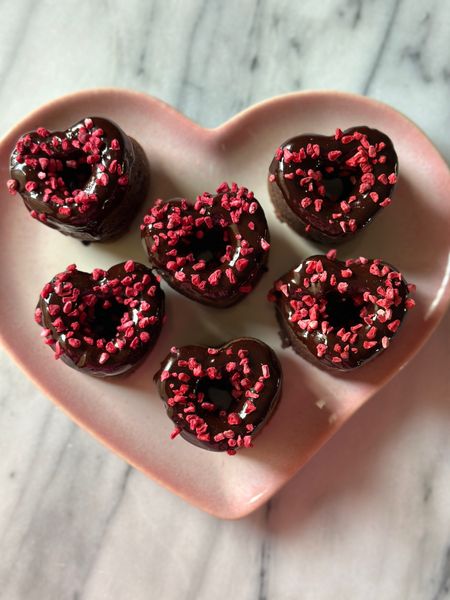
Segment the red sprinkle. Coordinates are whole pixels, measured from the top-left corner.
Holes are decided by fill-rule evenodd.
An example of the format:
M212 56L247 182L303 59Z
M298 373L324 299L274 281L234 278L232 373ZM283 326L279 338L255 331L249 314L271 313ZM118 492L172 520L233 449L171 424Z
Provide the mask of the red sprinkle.
M11 195L15 195L17 193L18 187L18 181L14 179L11 179L7 180L7 187L8 191Z

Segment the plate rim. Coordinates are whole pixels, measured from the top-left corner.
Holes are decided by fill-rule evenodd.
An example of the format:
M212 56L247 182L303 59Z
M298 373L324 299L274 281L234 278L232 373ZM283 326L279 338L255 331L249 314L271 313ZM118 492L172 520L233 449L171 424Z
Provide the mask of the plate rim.
M200 135L215 144L239 127L249 114L254 114L274 104L299 100L305 98L340 98L358 102L392 114L397 118L401 118L409 127L413 127L425 139L434 155L444 168L448 169L446 160L426 133L413 121L403 113L390 105L376 99L355 93L331 89L318 89L295 91L269 97L249 106L215 127L204 127L167 102L145 92L119 87L88 88L58 96L31 110L9 128L0 140L0 148L8 144L11 137L17 135L17 131L25 121L32 120L44 109L49 110L67 101L83 101L95 95L108 93L132 96L143 102L157 105L177 120L184 128L196 130L196 135ZM273 488L269 494L263 494L254 501L241 506L239 510L234 510L230 507L225 512L207 507L200 506L187 495L154 473L150 473L108 443L108 439L73 415L33 374L8 342L0 327L0 344L5 352L44 396L48 397L64 414L114 454L162 486L197 508L214 516L224 519L237 519L245 517L263 505L285 485L334 435L350 418L354 416L371 396L357 408L354 412L339 423L339 427L334 427L330 429L324 443L315 448L300 467L283 482ZM442 281L445 285L438 305L434 311L429 327L418 345L408 352L399 366L399 370L416 356L428 341L447 311L450 303L450 260ZM383 385L397 375L396 371L385 381Z

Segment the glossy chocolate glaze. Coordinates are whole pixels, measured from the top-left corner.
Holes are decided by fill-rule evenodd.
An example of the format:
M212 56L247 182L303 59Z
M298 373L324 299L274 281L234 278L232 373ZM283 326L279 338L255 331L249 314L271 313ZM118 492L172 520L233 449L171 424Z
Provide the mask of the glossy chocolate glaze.
M127 135L113 121L100 117L88 117L71 126L66 131L44 132L33 131L20 137L27 140L25 148L18 142L12 153L10 163L10 175L27 208L35 218L64 234L86 241L102 241L117 237L127 230L139 206L145 198L149 183L149 167L143 151L137 142ZM89 195L96 195L97 200L89 203L79 211L81 203L70 195L61 203L51 200L44 200L46 189L51 190L48 177L41 180L39 175L45 172L38 160L53 158L63 163L76 159L82 161L83 173L78 167L59 174L67 182L72 179L66 189L79 189ZM85 162L87 158L92 159L93 152L85 145L91 133L102 130L101 143L98 153L98 162L89 165ZM34 182L36 189L27 190L25 185ZM38 164L27 164L25 159L37 159ZM105 173L109 181L101 183L101 176ZM85 122L92 121L92 127L86 129ZM80 177L76 182L77 169Z
M264 343L254 338L238 338L214 349L195 345L173 348L161 364L161 368L154 378L169 417L176 425L174 435L178 434L191 443L208 450L233 452L243 446L247 448L272 415L280 398L282 379L281 365L272 349ZM220 387L227 386L237 394L229 406L225 406ZM199 397L199 390L205 390L203 401ZM203 409L202 402L207 404Z
M342 262L322 255L316 255L308 258L278 280L269 296L274 302L283 340L303 357L320 367L344 370L354 369L382 352L395 334L412 300L408 300L409 290L407 283L394 267L383 262L371 259L362 265L359 260ZM304 303L308 296L313 298L315 308L324 297L330 299L324 314L314 309L313 320L315 324L302 329L299 323L303 319L310 324L312 302ZM388 287L387 281L391 281L395 294L395 301L385 306L385 294ZM318 357L318 344L327 347L323 355ZM348 284L347 290L339 292L337 286L341 283ZM320 260L320 274L310 267ZM360 314L364 306L366 314L366 320ZM331 328L322 329L325 320ZM385 276L375 274L384 269ZM372 344L369 349L363 345L368 343ZM340 351L335 350L336 344L340 345ZM323 276L314 281L316 275ZM366 301L362 298L366 293ZM341 362L333 362L340 358Z
M164 311L164 294L154 276L148 268L132 261L115 265L107 271L97 269L90 273L79 271L72 267L54 277L44 288L38 301L35 318L44 329L44 340L55 352L55 357L60 358L68 365L87 374L101 377L121 374L134 369L156 343L163 323ZM75 348L71 340L75 337L77 341ZM105 301L112 305L102 308Z
M298 135L281 144L281 152L273 158L269 168L269 190L278 218L283 221L300 234L326 244L337 244L346 240L356 232L368 225L381 207L390 203L390 196L394 186L398 169L398 159L392 143L388 136L378 130L363 126L348 128L340 137L310 134ZM295 173L299 167L307 175L309 170L320 174L319 183L325 181L325 193L318 190L315 182L313 189L308 189L311 183L305 175ZM374 175L374 181L370 188L360 193L361 179L366 172ZM355 133L364 135L367 141L364 147L359 138L343 144ZM307 206L302 206L300 201L306 197L311 199L312 203ZM320 210L317 212L314 202L318 198L321 202ZM329 152L342 154L331 161ZM320 149L319 156L312 149L315 144ZM352 164L352 159L356 156L356 164L349 166L348 161ZM305 150L304 155L299 155L301 148ZM329 186L332 179L334 190ZM383 178L390 176L390 181Z
M171 287L195 301L220 308L231 306L246 296L254 287L266 269L269 251L270 234L262 207L246 188L229 187L223 184L215 196L206 193L199 197L194 205L179 197L164 203L161 199L149 210L141 227L141 235L151 264ZM198 255L194 257L198 234L213 236L211 246L224 245L216 257L206 257L204 267L199 269ZM233 214L234 208L226 209L223 204L227 198L231 206L237 197L242 199L242 206ZM173 238L173 216L181 220L180 236Z

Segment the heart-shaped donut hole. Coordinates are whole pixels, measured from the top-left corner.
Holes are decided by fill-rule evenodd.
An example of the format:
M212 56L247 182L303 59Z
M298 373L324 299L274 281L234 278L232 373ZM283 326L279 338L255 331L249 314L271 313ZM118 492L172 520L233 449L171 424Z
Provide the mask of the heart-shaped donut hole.
M95 340L103 340L104 344L108 343L118 336L126 323L130 320L130 315L126 305L123 304L123 300L119 296L115 296L111 289L104 293L97 289L94 293L88 293L81 296L78 308L78 320L80 324L80 334L82 338L88 336ZM80 303L84 309L80 311Z
M92 273L79 272L74 265L69 265L65 271L56 275L42 290L35 313L35 321L43 327L42 338L53 349L55 358L60 358L68 365L91 375L100 376L118 375L135 368L156 342L162 325L164 313L164 295L156 279L148 268L130 260L114 266L107 271L95 268Z
M386 135L377 130L362 126L350 128L343 132L339 128L333 136L306 134L289 139L278 148L269 169L269 192L279 218L287 223L300 234L320 242L333 244L342 242L367 225L381 207L387 207L391 202L390 196L397 179L398 160L392 142Z
M183 260L178 261L179 266L183 266L188 262L192 263L198 270L202 270L200 266L204 265L205 270L212 272L223 263L232 251L232 247L236 245L236 241L229 227L222 227L214 223L209 227L204 223L192 230L191 234L187 233L179 241L176 245L177 252L176 257L180 259L184 259L187 261L182 265ZM183 205L186 210L187 205Z
M141 226L141 235L151 264L172 287L186 296L201 303L223 308L236 303L252 290L264 272L270 246L268 225L263 210L251 191L234 183L230 186L224 182L213 196L206 192L198 197L194 205L189 204L186 199L157 200L148 212Z
M49 226L69 235L88 241L106 240L117 236L127 229L139 205L144 199L148 183L148 166L144 153L138 144L111 121L98 117L87 117L63 131L51 132L42 127L21 136L16 143L10 159L10 180L6 183L11 194L20 193L32 217Z
M282 377L281 366L273 350L263 342L252 338L239 338L219 347L190 346L174 347L163 361L155 379L169 417L176 425L171 435L173 439L179 434L190 443L209 450L226 451L233 455L239 448L252 446L253 439L270 418L280 398Z
M359 293L353 295L348 293L330 292L324 295L326 318L330 326L339 331L343 327L349 327L357 325L361 322L363 308L367 311L368 304L364 302L363 294Z
M317 365L340 370L349 370L360 366L386 349L401 324L406 311L416 304L409 294L415 286L408 285L400 273L392 266L377 259L368 259L361 257L343 262L336 260L336 254L333 249L326 255L311 256L278 280L269 294L269 299L275 302L283 339L299 354Z

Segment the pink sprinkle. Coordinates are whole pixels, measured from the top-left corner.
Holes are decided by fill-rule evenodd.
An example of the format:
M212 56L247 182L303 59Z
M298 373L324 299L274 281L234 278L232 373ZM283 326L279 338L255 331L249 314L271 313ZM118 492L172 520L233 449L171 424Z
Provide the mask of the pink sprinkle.
M337 284L337 289L340 293L344 293L347 292L348 287L348 283L346 282L341 282Z
M186 277L186 274L182 271L177 271L174 276L174 278L181 282L185 281Z
M376 327L374 326L372 326L368 331L366 335L366 338L370 340L375 338L377 331Z
M97 181L98 184L102 186L107 186L109 182L109 177L106 173L102 173L102 174Z
M349 204L345 201L341 201L340 204L341 210L346 214L348 214L351 210L351 208Z
M388 180L389 184L394 185L397 181L397 177L395 173L391 173L388 177Z
M102 352L99 358L99 364L103 364L107 362L109 360L110 356L110 354L106 352Z
M95 280L93 281L97 281L105 275L105 271L101 269L95 268L92 272L92 278Z
M364 349L370 349L375 346L377 345L377 341L364 341L363 344Z
M320 343L316 346L316 351L318 358L320 358L324 356L326 352L327 348L328 347L324 344Z
M328 154L328 159L331 161L337 160L342 154L342 152L338 150L334 150L336 151L330 151Z
M305 269L305 272L309 275L316 272L316 261L314 260L310 260L310 262L309 260Z
M111 149L114 150L119 150L120 148L120 144L118 140L117 139L113 139L111 142Z
M58 214L60 214L66 216L70 216L71 214L71 209L68 207L62 206L58 208Z
M247 267L249 263L248 259L242 258L241 258L236 261L236 269L240 272L242 272Z
M335 260L336 258L337 253L336 249L330 249L327 253L326 255L329 260Z
M72 302L68 301L63 306L63 310L64 314L69 314L73 309L73 307Z
M172 440L174 439L181 433L182 429L181 427L177 426L176 426L172 431L170 435L170 439Z
M36 133L41 137L45 137L49 135L49 131L45 128L44 127L40 127L36 129Z
M227 420L229 425L236 425L240 423L241 419L237 413L230 413L228 416Z
M246 402L245 409L245 413L248 414L249 414L255 411L256 410L256 406L249 400Z
M400 325L400 320L396 319L398 320L393 321L387 325L387 328L391 331L395 333L399 327Z
M51 316L56 316L60 311L60 307L59 305L51 304L48 307L48 312L50 315Z
M262 372L264 379L266 379L270 378L270 370L268 365L267 364L263 364L262 367Z
M351 270L351 269L348 268L346 269L341 270L341 276L344 278L348 278L352 277L353 273Z
M30 193L31 192L35 191L38 187L38 185L36 182L32 181L28 181L25 185L25 190Z
M222 274L222 272L220 269L217 269L208 277L208 281L212 287L218 285L220 279Z
M264 251L268 251L270 247L270 243L268 242L263 238L261 238L261 243L260 241L261 246Z
M232 284L236 283L236 279L233 271L231 268L227 268L226 271L226 275L231 284Z
M348 225L350 229L351 232L355 232L357 228L356 220L354 219L350 219L348 223Z
M167 370L163 370L161 373L161 378L160 376L161 381L164 381L170 378L170 372Z
M108 341L106 345L106 350L111 354L113 354L117 352L117 348L116 347L112 341Z
M305 198L302 198L300 203L302 208L306 209L307 208L312 204L312 202L311 198L307 197L303 197Z
M124 270L128 273L129 273L133 272L135 268L135 264L133 260L127 260L124 266Z
M274 174L270 174L269 177L269 181L271 182L275 181L275 176Z
M252 439L250 435L247 435L243 437L244 447L248 448L251 447L252 447Z
M416 304L415 300L411 298L407 298L405 302L405 306L407 310L411 309L416 306Z
M8 191L11 195L15 195L18 189L18 181L14 179L10 179L8 180L7 181L7 187Z
M78 339L74 338L70 338L67 340L69 345L75 348L79 348L81 345L81 341Z

